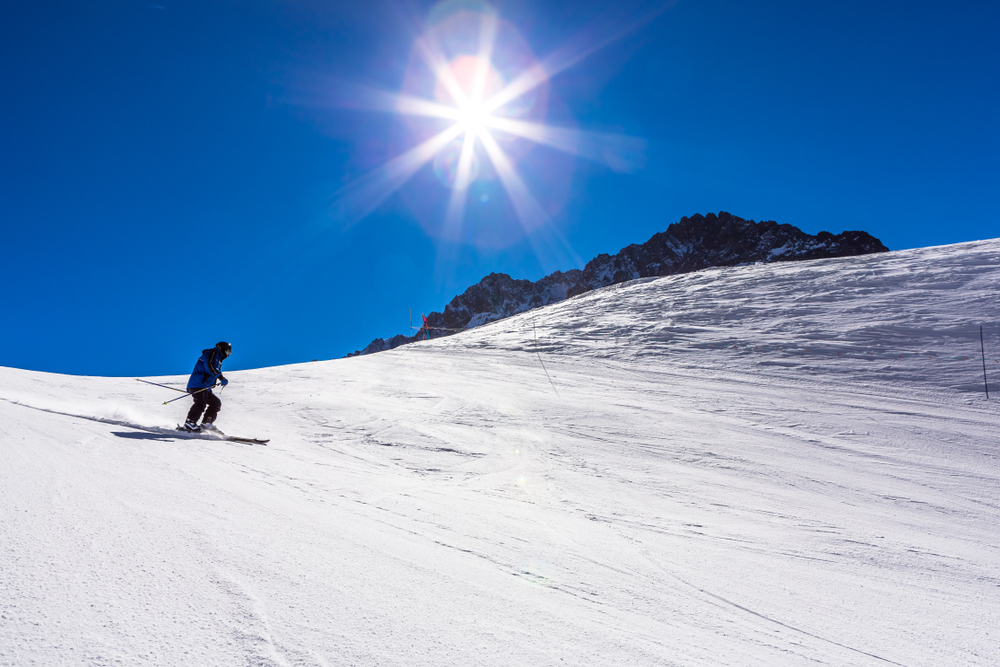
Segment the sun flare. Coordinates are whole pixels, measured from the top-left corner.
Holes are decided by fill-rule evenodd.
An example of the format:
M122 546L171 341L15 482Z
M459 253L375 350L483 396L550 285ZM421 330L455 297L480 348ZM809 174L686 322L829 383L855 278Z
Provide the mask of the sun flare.
M333 214L351 224L365 217L431 162L437 181L449 191L443 217L438 217L441 236L460 239L469 198L477 203L477 212L494 199L483 188L501 187L524 235L544 224L561 204L552 199L563 186L553 187L553 182L569 183L573 158L581 157L603 163L618 172L642 161L645 143L640 139L616 134L597 133L546 124L550 78L580 61L597 47L585 43L576 49L560 49L545 61L537 61L515 28L485 3L475 3L477 11L461 10L435 22L416 42L400 94L374 91L361 101L374 110L391 111L407 122L417 143L362 178L345 185L337 194ZM533 157L534 146L543 146L571 158L558 164L543 152ZM537 162L528 183L520 173L527 155ZM423 190L423 200L432 201L431 190ZM532 192L543 193L543 204ZM470 188L479 181L483 187Z

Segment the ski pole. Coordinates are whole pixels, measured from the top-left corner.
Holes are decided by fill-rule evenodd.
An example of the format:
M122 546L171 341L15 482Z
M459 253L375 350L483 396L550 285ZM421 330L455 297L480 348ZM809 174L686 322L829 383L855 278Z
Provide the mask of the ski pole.
M193 395L213 388L219 385L214 385L212 386L203 388L196 391L190 393L189 395L193 396ZM185 396L183 396L163 402L163 405L179 400Z
M186 390L182 390L175 387L171 387L167 385L152 382L136 378L136 381L142 382L148 384L165 388L184 393L186 393Z

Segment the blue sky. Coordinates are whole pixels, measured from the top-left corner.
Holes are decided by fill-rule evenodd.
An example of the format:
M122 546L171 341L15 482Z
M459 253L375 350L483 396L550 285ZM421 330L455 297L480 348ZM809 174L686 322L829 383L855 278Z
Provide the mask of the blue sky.
M724 210L742 217L793 224L808 232L865 229L894 250L998 237L1000 14L994 3L870 2L817 3L732 1L495 3L503 37L526 63L591 52L542 83L531 110L534 122L641 143L625 160L580 157L528 142L504 143L516 172L547 214L537 225L520 224L509 194L482 154L458 234L440 231L451 190L437 163L426 164L365 217L340 215L353 184L436 131L442 121L371 110L372 91L420 93L416 41L476 4L400 2L193 2L108 0L13 4L0 24L0 281L0 365L64 373L123 376L188 373L201 349L224 339L234 344L230 370L334 358L407 329L409 314L441 309L455 295L493 270L532 280L648 238L685 215ZM515 59L497 75L506 84L516 75Z

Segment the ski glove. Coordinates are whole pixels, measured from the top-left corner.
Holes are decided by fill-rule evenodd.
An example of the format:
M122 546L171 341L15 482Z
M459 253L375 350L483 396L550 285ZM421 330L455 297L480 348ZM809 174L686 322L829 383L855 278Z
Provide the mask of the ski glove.
M228 385L228 381L225 377L220 375L219 380L220 380L220 384L224 387Z

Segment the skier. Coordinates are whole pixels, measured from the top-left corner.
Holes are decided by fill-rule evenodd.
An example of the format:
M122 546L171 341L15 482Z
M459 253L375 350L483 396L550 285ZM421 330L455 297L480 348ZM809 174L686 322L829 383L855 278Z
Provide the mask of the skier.
M187 391L193 395L194 403L189 411L184 429L191 432L218 431L214 423L222 404L220 398L214 395L211 388L215 386L217 380L224 388L229 382L222 374L221 363L231 354L232 348L228 342L219 342L212 348L204 350L192 373L187 386ZM204 411L204 420L200 426L198 421Z

